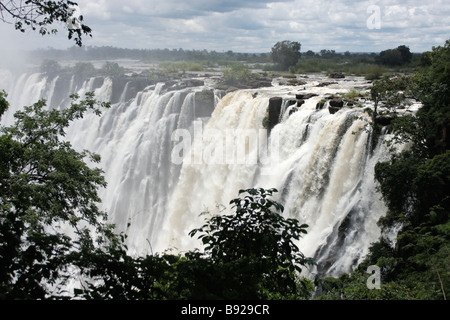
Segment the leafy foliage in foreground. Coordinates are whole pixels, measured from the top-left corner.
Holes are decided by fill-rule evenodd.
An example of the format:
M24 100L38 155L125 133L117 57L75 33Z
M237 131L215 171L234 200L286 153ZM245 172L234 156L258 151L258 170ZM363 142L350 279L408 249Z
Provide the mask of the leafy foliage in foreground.
M218 265L233 269L234 276L229 279L237 280L236 285L240 283L246 283L246 285L236 287L244 298L269 298L273 293L283 297L293 297L297 294L298 284L298 275L301 271L301 266L312 264L312 260L302 254L296 244L308 226L304 224L300 225L299 221L295 219L285 219L281 215L284 209L282 205L268 198L277 189L259 189L240 190L239 194L248 193L242 198L237 198L231 201L237 213L228 215L218 215L211 218L201 228L192 230L189 235L193 236L200 232L200 238L205 246L205 252L212 262ZM310 284L306 279L302 279L300 284L307 288Z
M25 33L29 29L34 31L38 30L39 34L44 35L53 34L57 33L57 28L52 28L48 28L58 22L66 25L68 30L68 39L73 39L77 46L82 46L82 39L83 35L91 36L92 29L83 23L83 15L75 16L75 10L78 5L74 1L63 0L53 1L35 0L33 1L6 1L0 2L0 21L10 23L9 18L14 22L15 29Z
M267 197L277 190L249 189L240 191L249 195L231 201L236 212L228 215L213 216L201 227L190 232L191 236L199 235L205 247L204 253L197 250L176 255L167 253L134 258L127 255L125 246L113 246L106 252L98 250L83 256L82 267L94 281L87 282L84 288L75 292L87 299L304 299L310 297L313 289L312 281L298 277L302 267L313 262L301 253L295 243L306 230L307 225L300 225L298 221L293 219L284 219L277 211L283 211L283 206Z
M55 109L49 111L45 109L46 103L42 100L15 113L16 122L13 126L0 128L0 295L4 298L44 298L48 296L47 285L57 285L71 264L77 250L85 246L92 246L103 241L103 237L97 238L96 234L103 236L111 235L111 228L106 222L106 214L100 211L96 204L100 200L97 194L98 188L105 185L101 170L89 167L85 162L86 158L94 163L100 160L98 156L87 151L78 152L71 148L70 143L60 140L70 122L83 116L89 109L98 114L109 105L98 103L90 92L83 101L76 95L72 96L72 104L66 109L62 111ZM8 105L3 92L0 96L2 115Z

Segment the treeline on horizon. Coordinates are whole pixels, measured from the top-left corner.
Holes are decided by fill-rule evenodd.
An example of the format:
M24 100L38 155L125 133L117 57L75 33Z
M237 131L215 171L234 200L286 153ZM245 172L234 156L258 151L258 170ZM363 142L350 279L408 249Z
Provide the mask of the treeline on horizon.
M235 52L231 50L220 52L214 50L178 49L138 49L122 48L110 46L84 46L82 47L74 46L66 49L55 49L50 47L45 49L37 49L30 52L29 56L38 59L69 60L101 60L124 59L161 62L162 61L178 61L182 60L193 61L207 61L219 63L229 61L238 61L250 63L273 63L271 52L251 53L239 52ZM328 49L323 49L316 52L309 50L301 53L302 59L311 59L315 58L328 59L354 59L360 62L375 63L383 63L380 59L380 54L388 52L395 49L384 50L379 53L375 52L338 52ZM413 58L419 58L423 53L412 53Z
M45 49L40 49L30 52L30 61L35 61L36 64L47 65L49 61L53 63L57 61L89 61L116 60L125 59L157 64L166 72L191 71L203 71L214 70L218 67L225 67L233 72L251 74L250 69L266 72L287 72L295 74L324 73L342 73L346 75L364 76L368 80L380 79L383 75L391 73L407 74L415 71L424 64L424 53L412 53L406 45L400 45L396 48L384 50L378 53L354 53L347 51L340 54L334 50L323 49L316 53L311 50L300 52L301 44L296 42L284 41L289 46L297 43L298 49L288 47L288 56L299 55L292 63L284 64L274 60L273 51L276 45L272 48L272 52L262 53L248 53L234 52L230 50L221 52L204 50L164 49L131 49L108 46L80 47L74 46L65 50L49 48ZM244 77L246 81L250 78Z

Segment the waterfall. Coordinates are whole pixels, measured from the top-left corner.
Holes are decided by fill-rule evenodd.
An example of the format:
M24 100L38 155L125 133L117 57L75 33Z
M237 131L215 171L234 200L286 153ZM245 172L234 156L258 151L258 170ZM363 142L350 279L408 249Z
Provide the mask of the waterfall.
M254 187L277 188L276 200L284 204L286 217L295 218L309 225L308 232L298 243L303 254L316 259L317 267L308 271L312 274L338 275L351 270L364 258L371 243L378 239L380 232L376 222L387 211L377 192L374 177L374 165L388 155L382 143L371 149L370 117L359 107L343 109L332 115L327 108L316 110L316 104L327 95L342 93L362 84L363 80L357 78L329 87L316 86L319 78L312 78L305 86L299 87L278 85L266 88L238 90L223 96L209 85L173 90L163 84L138 86L130 80L119 87L113 78L90 78L76 84L73 77L57 77L50 79L40 74L27 74L15 75L2 70L0 74L12 108L2 117L2 124L12 124L12 113L22 106L32 104L42 97L50 101L51 107L67 104L72 89L81 94L94 90L97 100L110 100L113 95L117 97L110 108L99 117L90 113L69 127L66 136L77 150L87 149L100 155L102 159L101 164L108 186L100 191L101 209L106 211L119 231L127 231L129 251L141 255L173 248L183 251L201 247L199 241L188 236L189 231L202 225L206 214L216 214L229 209L229 201L238 196L238 190ZM284 102L279 123L269 133L263 126L269 99L275 96L283 97L284 101L292 99L298 91L316 93L297 109Z

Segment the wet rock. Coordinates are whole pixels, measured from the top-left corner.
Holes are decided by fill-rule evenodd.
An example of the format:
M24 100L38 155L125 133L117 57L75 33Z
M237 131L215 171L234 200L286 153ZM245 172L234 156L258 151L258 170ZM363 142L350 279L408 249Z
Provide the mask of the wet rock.
M329 101L330 106L340 108L342 108L344 103L342 98L334 98Z
M213 111L214 109L214 91L212 90L202 90L204 91L196 92L195 95L195 117L209 117Z
M334 114L340 110L342 108L340 108L329 106L328 109L330 113L330 114Z
M183 81L185 82L185 83L187 87L193 87L202 86L204 85L204 81L203 80L195 79L188 79Z
M329 109L330 114L333 114L337 112L342 108L344 103L342 99L343 98L334 98L330 100L329 101L329 106L328 111Z
M268 129L270 130L279 122L279 118L281 111L282 104L283 100L282 97L273 97L269 99L268 116Z
M288 113L289 116L298 111L298 107L294 107L289 110L289 115Z
M251 88L256 88L254 89L265 87L271 87L272 85L272 79L268 78L259 78L261 79L250 80L248 84L248 87Z
M290 79L289 81L288 79L288 84L291 85L299 86L300 85L305 85L307 82L303 80L299 79Z
M392 120L393 120L397 117L395 115L391 114L389 115L378 115L375 119L376 123L381 125L382 126L387 126L391 124Z
M317 94L313 93L309 93L305 94L296 94L296 98L299 99L303 99L305 100L315 96L319 96Z
M331 73L329 76L329 78L336 79L341 78L345 78L345 75L342 73L338 72L336 73Z
M319 83L316 87L323 87L328 86L333 84L337 84L337 82L325 82L327 81Z
M240 89L256 89L266 87L271 87L272 85L272 79L270 78L261 78L257 79L252 79L246 82L229 84L230 83L220 82L215 85L216 89L223 90L229 92L234 91Z
M165 82L165 88L169 91L185 89L185 88L202 86L204 85L204 81L203 80L193 79L185 79L181 80L169 80Z
M323 108L325 104L325 102L321 101L317 103L316 106L316 110L320 110L323 109Z

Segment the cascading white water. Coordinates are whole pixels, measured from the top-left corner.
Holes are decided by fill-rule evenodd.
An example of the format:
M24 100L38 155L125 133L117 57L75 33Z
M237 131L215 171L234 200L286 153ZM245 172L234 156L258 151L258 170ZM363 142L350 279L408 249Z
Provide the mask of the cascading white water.
M385 207L376 191L374 176L374 165L386 152L381 143L372 154L370 147L370 135L369 116L360 109L346 109L331 115L327 109L316 110L316 104L323 97L320 95L307 101L300 109L274 128L267 143L270 148L277 148L276 156L265 163L245 162L264 147L265 139L260 139L242 155L245 159L238 159L233 163L216 161L212 163L190 161L184 164L166 218L165 234L167 238L163 241L179 249L191 248L199 243L184 236L195 227L201 225L203 217L198 215L206 210L214 214L220 212L216 207L226 207L230 200L237 196L237 190L253 187L277 188L280 192L276 197L285 207L285 214L309 225L308 233L300 242L300 248L307 256L314 257L318 264L318 270L311 271L336 275L347 272L364 258L371 243L376 241L380 235L376 222L385 212ZM283 94L278 87L273 89L243 90L232 93L223 98L217 106L203 132L204 139L193 146L196 155L204 155L219 147L225 141L234 141L237 149L238 134L245 134L250 130L262 129L262 121L270 96Z
M285 206L285 216L296 218L309 225L308 234L299 242L300 250L317 261L319 267L309 272L334 275L350 271L367 253L370 243L378 240L379 232L376 222L386 210L376 191L373 173L375 163L387 154L381 143L371 152L369 118L361 108L344 108L333 115L326 109L316 110L316 103L326 95L345 92L357 85L361 85L361 79L339 83L333 87L317 87L317 79L312 79L303 87L282 86L236 91L220 98L216 95L208 110L200 110L197 93L213 89L206 86L170 91L165 90L164 84L147 87L127 100L129 87L126 83L117 94L118 100L100 117L90 114L70 127L66 135L76 149L88 149L101 155L103 168L108 187L100 192L103 208L122 232L130 222L127 232L130 251L140 255L172 248L187 250L200 247L199 241L188 236L189 231L202 225L204 217L199 215L206 210L213 214L227 208L229 201L237 196L238 190L254 187L276 188L280 191L275 198ZM63 87L66 92L58 103L66 103L71 89L81 94L94 89L98 100L110 100L113 93L113 82L109 79L91 78L75 86L73 77L67 81L65 87L57 83L57 78L50 80L38 74L16 76L3 70L0 74L12 108L2 119L2 124L11 123L14 108L32 104L42 97L53 103L52 96ZM279 96L289 99L300 91L317 93L290 116L287 108L280 118L281 122L272 129L269 136L262 125L270 97ZM190 137L189 143L181 140Z

